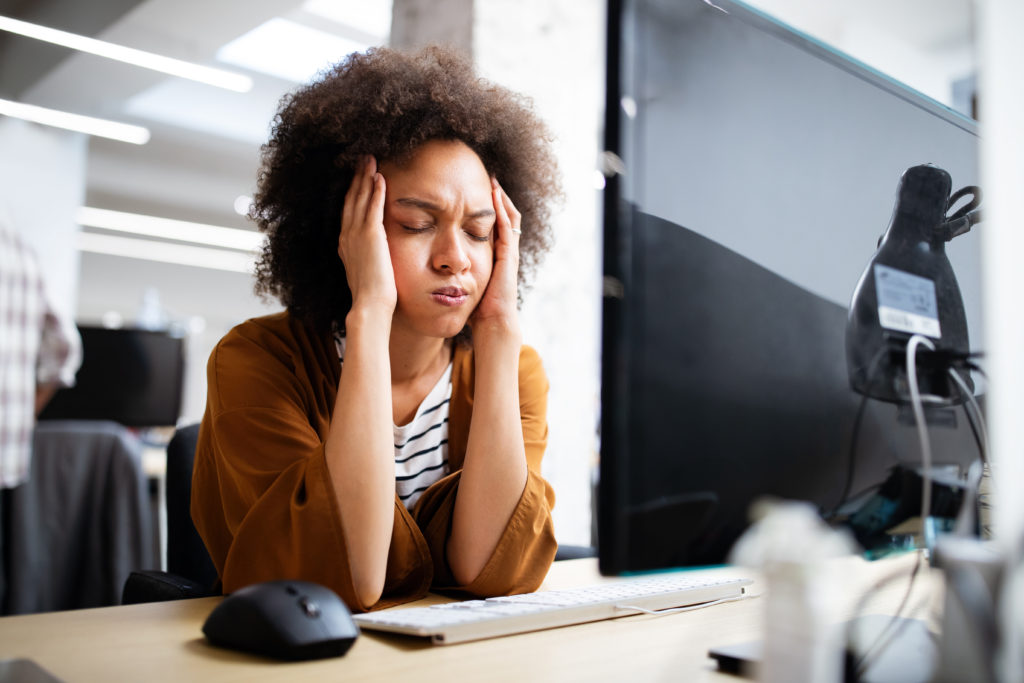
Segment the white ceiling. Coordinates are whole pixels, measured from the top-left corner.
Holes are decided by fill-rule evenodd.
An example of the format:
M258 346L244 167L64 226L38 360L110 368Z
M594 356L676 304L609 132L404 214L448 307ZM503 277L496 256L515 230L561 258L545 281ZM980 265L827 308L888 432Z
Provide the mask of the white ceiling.
M381 7L389 18L390 0L0 0L0 14L196 63L245 73L254 79L252 91L240 94L0 32L0 97L61 110L145 126L153 133L148 144L136 145L95 137L88 138L85 205L249 230L254 227L234 209L237 197L254 192L261 142L265 140L279 100L298 83L217 61L218 49L275 17L366 45L381 42ZM134 321L147 291L157 292L166 318L191 328L184 416L194 420L201 416L205 394L204 367L211 347L234 323L279 307L254 297L250 274L81 251L75 309L78 322L96 323L112 314L129 323ZM343 13L350 21L325 18L313 13L318 4ZM178 248L148 244L146 257ZM282 62L295 55L281 47L279 54L270 57ZM82 232L104 232L84 227Z
M81 0L30 3L1 0L0 12L62 29L188 61L246 73L256 82L250 93L237 93L7 34L0 34L0 53L12 74L0 72L0 91L5 97L46 107L146 126L153 133L150 143L139 146L98 138L90 139L85 203L89 205L244 228L247 222L232 209L236 198L254 190L260 143L266 139L279 99L298 83L217 61L218 49L276 16L365 45L382 40L360 25L361 9L382 4L374 0L340 0L332 4L350 9L354 20L348 25L303 11L303 0L219 0L212 2L189 0L112 0L87 3L109 19L106 26L89 26L76 9Z

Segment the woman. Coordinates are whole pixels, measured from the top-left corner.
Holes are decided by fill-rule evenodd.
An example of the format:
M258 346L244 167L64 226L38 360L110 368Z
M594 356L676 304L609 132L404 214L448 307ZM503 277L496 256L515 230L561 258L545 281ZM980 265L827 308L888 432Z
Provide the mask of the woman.
M410 56L382 48L352 56L318 81L286 98L266 147L252 217L269 237L257 268L258 292L278 296L288 310L238 325L217 345L208 364L208 398L193 472L192 516L218 571L224 592L274 577L312 580L331 587L357 612L419 599L431 587L484 596L535 590L556 553L551 517L553 490L539 475L546 438L547 381L537 353L522 344L517 309L521 285L549 244L549 203L558 193L557 173L544 127L516 95L477 78L464 60L437 47Z

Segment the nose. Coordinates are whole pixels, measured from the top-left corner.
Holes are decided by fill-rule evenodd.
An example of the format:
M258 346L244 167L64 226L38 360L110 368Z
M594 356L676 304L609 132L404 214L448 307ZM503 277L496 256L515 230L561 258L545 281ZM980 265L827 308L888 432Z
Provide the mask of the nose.
M470 260L460 236L461 231L456 225L436 231L432 246L432 265L437 270L458 273L465 271L470 265Z

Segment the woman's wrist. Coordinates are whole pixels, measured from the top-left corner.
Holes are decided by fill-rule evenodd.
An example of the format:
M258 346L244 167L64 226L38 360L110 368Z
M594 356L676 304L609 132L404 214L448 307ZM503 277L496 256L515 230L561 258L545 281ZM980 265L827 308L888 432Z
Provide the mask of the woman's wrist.
M472 333L473 345L478 351L483 347L492 347L514 349L518 352L522 342L522 333L517 320L500 319L496 318L483 321L475 321L472 325Z
M346 336L351 336L358 331L365 331L371 333L382 333L389 336L393 313L393 306L389 307L385 302L354 304L346 316L345 321Z

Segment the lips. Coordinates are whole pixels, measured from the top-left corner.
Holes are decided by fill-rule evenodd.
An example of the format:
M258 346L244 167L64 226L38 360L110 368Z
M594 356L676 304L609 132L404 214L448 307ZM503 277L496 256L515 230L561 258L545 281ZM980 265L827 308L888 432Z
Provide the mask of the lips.
M458 287L443 287L432 292L432 297L436 303L448 306L458 306L468 299L466 291Z
M433 294L438 295L452 297L458 297L466 295L466 291L460 288L456 287L445 287L434 291Z

